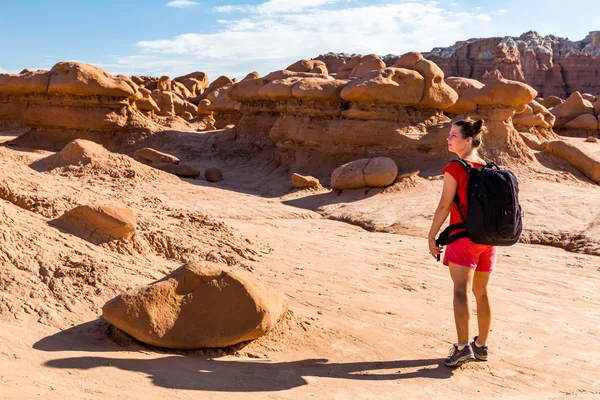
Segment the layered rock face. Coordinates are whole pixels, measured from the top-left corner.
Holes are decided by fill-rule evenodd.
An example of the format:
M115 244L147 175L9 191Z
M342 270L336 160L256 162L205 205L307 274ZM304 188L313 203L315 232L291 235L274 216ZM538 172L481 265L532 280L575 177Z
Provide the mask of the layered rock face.
M524 82L536 89L541 97L556 96L564 98L577 91L590 93L596 95L600 94L600 82L597 78L600 68L600 31L593 31L581 41L572 41L552 35L543 36L531 31L517 37L499 37L465 40L447 48L434 48L431 52L423 53L424 57L436 63L443 71L445 75L481 80L486 72L497 70L507 79ZM355 55L329 53L315 58L326 63L329 72L338 72ZM398 56L388 55L382 58L388 67L396 63Z
M597 78L600 68L600 31L593 31L581 41L572 41L552 35L542 36L534 32L528 32L518 37L475 39L459 42L448 48L435 48L429 53L424 54L425 57L437 63L446 75L466 77L480 80L487 71L499 70L505 78L525 82L537 90L542 97L555 95L564 98L576 91L600 95L600 82Z
M252 143L267 142L274 143L278 155L296 167L295 172L317 175L328 180L331 171L341 164L363 158L371 158L384 155L393 159L401 169L422 166L428 160L437 162L448 154L445 145L446 125L451 120L441 112L459 99L457 93L444 82L443 72L432 62L424 59L419 53L408 53L393 67L381 68L381 60L374 56L357 58L353 67L345 69L351 79L337 79L329 75L306 72L277 71L261 78L249 79L232 85L228 90L227 98L240 103L241 118L235 128L240 137L251 137ZM377 69L371 70L376 63Z
M62 129L75 129L99 131L130 131L150 128L152 124L135 106L135 101L142 98L136 84L124 76L113 76L98 68L82 63L62 62L55 65L50 71L42 70L17 74L0 74L0 119L20 121L33 128Z

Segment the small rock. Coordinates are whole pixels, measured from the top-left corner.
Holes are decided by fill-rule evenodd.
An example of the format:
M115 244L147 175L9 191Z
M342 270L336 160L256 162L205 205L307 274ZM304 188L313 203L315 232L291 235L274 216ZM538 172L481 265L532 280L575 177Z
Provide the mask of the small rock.
M179 164L180 160L176 157L169 154L163 153L158 151L151 148L144 148L139 150L134 153L134 159L146 163L162 163Z
M415 171L399 174L397 175L396 180L397 181L398 181L412 177L418 175L420 172L420 170L415 170Z
M136 227L136 217L129 208L112 205L83 205L75 208L64 213L57 221L60 226L70 231L78 236L95 244L105 243L114 240L127 240L132 238L135 233Z
M206 180L210 182L217 182L222 180L223 179L223 175L220 169L216 168L217 167L213 167L207 169L204 174Z
M185 112L180 116L187 121L191 120L192 118L193 120L193 115L189 112L185 111L187 112Z
M317 178L310 176L305 176L295 173L292 176L292 184L297 188L302 188L317 187L321 186L320 182Z
M584 141L586 142L597 143L598 141L598 139L596 137L590 136Z

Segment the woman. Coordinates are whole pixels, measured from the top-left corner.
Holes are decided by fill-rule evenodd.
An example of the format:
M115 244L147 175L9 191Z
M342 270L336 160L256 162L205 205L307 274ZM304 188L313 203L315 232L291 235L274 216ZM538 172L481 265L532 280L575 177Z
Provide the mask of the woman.
M475 359L488 361L488 349L486 344L490 330L492 313L487 287L497 256L497 247L472 243L469 238L462 238L447 245L442 264L448 266L454 287L453 305L455 322L458 339L444 363L449 367L457 367L464 363ZM443 169L444 179L442 195L434 216L429 235L429 252L436 259L443 249L436 245L435 238L450 212L450 224L463 222L458 207L452 200L458 192L460 210L467 219L467 187L469 177L461 163L451 162ZM482 135L487 131L483 121L460 120L453 124L447 139L449 150L468 162L472 167L479 168L485 166L485 161L478 155L477 150L482 145ZM476 299L479 335L469 344L469 326L471 310L468 295L471 289Z

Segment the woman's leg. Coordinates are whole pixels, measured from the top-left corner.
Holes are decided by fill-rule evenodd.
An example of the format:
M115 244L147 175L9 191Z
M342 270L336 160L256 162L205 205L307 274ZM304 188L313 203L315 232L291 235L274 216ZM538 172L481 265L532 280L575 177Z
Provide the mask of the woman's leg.
M470 304L468 298L468 294L471 290L471 285L473 280L474 270L470 268L451 263L449 263L449 269L454 285L454 290L453 303L455 322L458 339L459 344L470 342L469 341Z
M487 288L491 273L489 272L476 272L474 273L473 284L473 292L476 298L478 327L479 330L478 339L479 344L486 344L491 326L492 312L491 303L489 299Z

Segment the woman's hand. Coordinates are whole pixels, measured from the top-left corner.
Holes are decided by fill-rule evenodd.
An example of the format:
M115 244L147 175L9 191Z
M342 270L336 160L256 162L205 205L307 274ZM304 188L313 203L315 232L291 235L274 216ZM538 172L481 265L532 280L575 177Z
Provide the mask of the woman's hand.
M440 255L442 251L442 247L439 247L436 245L435 238L429 238L429 249L430 253L434 259L437 259L439 255Z

